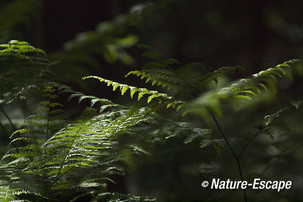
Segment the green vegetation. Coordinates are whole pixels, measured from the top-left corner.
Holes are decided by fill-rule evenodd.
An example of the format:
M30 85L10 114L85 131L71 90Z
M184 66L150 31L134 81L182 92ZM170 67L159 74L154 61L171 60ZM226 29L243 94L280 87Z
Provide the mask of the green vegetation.
M237 66L224 66L213 70L199 62L185 62L177 57L167 58L147 45L138 44L144 37L145 23L154 18L155 12L161 12L164 16L168 5L179 8L178 4L167 0L162 2L137 6L132 12L119 16L111 22L104 22L98 25L96 30L79 34L76 38L66 43L64 50L48 55L41 49L35 47L24 41L12 40L0 45L0 133L1 137L0 188L0 201L220 201L302 201L300 181L302 177L302 118L303 102L295 87L303 73L303 65L300 59L289 60L252 74L245 72L244 68ZM292 181L292 189L279 192L275 190L215 190L202 188L201 183L205 180L210 182L215 178L246 181L251 182L255 179ZM43 4L39 1L16 1L3 3L2 15L13 15L18 7L23 9L1 26L8 32L16 33L17 26L31 27L30 19L39 19L31 13ZM215 10L209 10L207 16L213 26L221 20L220 16ZM142 64L142 68L130 69L121 68L136 64ZM115 68L113 76L103 66ZM20 17L24 12L28 12L27 18ZM6 41L6 35L0 34L1 39ZM131 54L135 51L141 51L141 55ZM17 35L11 34L18 39Z

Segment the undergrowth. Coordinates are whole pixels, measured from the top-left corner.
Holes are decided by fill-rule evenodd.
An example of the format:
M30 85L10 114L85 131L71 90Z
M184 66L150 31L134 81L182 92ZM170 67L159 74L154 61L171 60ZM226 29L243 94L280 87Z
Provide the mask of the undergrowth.
M242 158L259 136L267 134L277 142L267 144L271 148L280 149L276 144L284 137L285 117L302 112L302 102L289 100L289 105L280 107L277 112L264 116L264 122L257 125L256 129L241 136L227 133L228 126L219 122L233 114L248 113L244 110L256 109L276 97L279 91L278 81L287 77L290 81L302 73L302 63L298 60L290 60L247 77L232 81L227 78L240 68L238 67L222 67L209 73L201 63L191 63L183 65L176 59L162 59L161 54L144 45L139 46L145 49L143 55L151 60L142 69L129 72L126 77L135 76L150 84L150 88L146 88L120 83L97 76L86 76L82 79L96 79L102 83L112 87L113 91L119 90L122 95L128 94L132 98L137 98L134 102L128 105L115 104L110 100L75 91L70 87L44 79L44 75L49 73L48 68L51 64L42 50L34 48L25 42L12 41L7 44L0 45L1 69L1 108L19 99L25 99L29 89L35 88L44 100L39 103L33 114L25 119L23 124L10 135L11 140L6 154L2 157L0 171L0 201L146 201L156 201L154 196L147 197L129 193L120 193L109 189L109 184L115 183L115 175L126 175L136 166L137 158L148 158L154 155L155 148L172 140L182 140L181 149L185 144L203 151L213 148L211 155L227 155L234 163L234 169L238 169L239 179L246 180L263 175L266 171L252 175L243 170ZM69 120L62 109L64 106L56 101L63 94L68 95L70 100L77 100L78 104L84 102L89 104L79 117ZM282 158L286 150L282 148L280 153L271 158ZM243 200L249 200L252 195L243 191ZM20 67L28 69L25 75ZM252 167L257 164L258 160L248 166ZM163 195L159 200L167 200Z

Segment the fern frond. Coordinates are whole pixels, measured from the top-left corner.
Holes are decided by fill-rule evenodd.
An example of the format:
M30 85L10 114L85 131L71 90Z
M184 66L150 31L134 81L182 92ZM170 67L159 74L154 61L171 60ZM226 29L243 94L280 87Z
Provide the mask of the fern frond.
M160 86L163 88L167 87L168 91L169 90L173 88L175 89L178 88L183 88L187 86L187 84L179 78L178 77L177 78L175 73L169 70L165 69L145 69L147 70L139 71L138 70L129 72L125 77L127 77L130 75L134 75L138 77L142 77L140 78L141 80L145 79L146 81L146 83L151 82L153 87L155 85Z
M29 43L15 40L12 40L7 43L9 44L0 44L0 63L3 69L4 64L6 66L11 65L15 63L30 62L34 64L48 64L50 63L48 59L47 58L46 53L42 50L38 48L32 47Z
M175 59L171 58L164 60L157 56L155 61L150 62L145 65L141 71L136 70L128 73L125 77L132 75L139 77L141 80L145 80L146 83L150 82L152 86L156 85L171 91L176 98L181 97L186 99L190 99L194 96L211 89L216 87L219 81L226 79L226 75L234 73L239 67L223 67L216 70L212 72L206 74L201 71L205 69L203 64L196 62L186 64L181 66L179 62ZM146 49L153 52L150 47L142 46Z
M15 199L15 195L14 193L16 189L13 188L8 185L7 185L5 181L1 180L0 183L0 200L6 202L13 201Z
M42 85L46 82L43 79L48 68L51 64L43 50L36 48L25 42L15 40L11 40L6 44L0 44L0 95L1 103L7 104L17 99L26 99L26 93L35 88Z
M86 189L91 190L90 194L94 195L99 193L104 193L106 189L106 185L113 173L123 173L123 169L116 163L122 160L117 155L116 149L122 149L114 145L114 141L121 132L126 133L133 127L147 121L150 119L148 115L151 111L148 109L138 109L121 110L99 114L91 108L85 112L82 117L58 132L43 145L50 155L48 158L52 158L50 164L46 164L49 178L52 182L49 188L53 190L69 189L72 187L67 184L78 184L72 189ZM80 183L75 182L74 175L84 169L87 174L83 176ZM90 189L98 187L97 192ZM139 148L132 147L132 151Z
M142 124L151 123L156 118L151 109L147 108L134 108L130 109L123 107L112 107L108 110L100 113L94 109L89 108L76 120L57 131L49 129L52 121L47 114L51 114L52 111L61 106L60 104L51 102L57 95L55 89L51 86L46 86L44 90L44 96L47 100L41 102L40 109L35 111L37 114L28 118L26 122L27 126L15 132L12 136L13 138L17 134L21 135L21 138L16 138L11 142L16 142L23 141L26 145L18 147L19 153L14 149L10 150L3 158L3 161L7 162L4 167L0 168L1 171L7 170L14 177L15 181L8 180L8 184L12 184L16 187L25 189L21 183L24 178L31 177L37 184L30 186L36 191L30 190L27 193L37 199L59 196L63 193L68 199L76 190L81 194L84 190L89 196L96 197L101 196L102 193L106 193L107 183L112 182L111 176L114 174L124 174L124 169L121 165L121 161L128 159L125 154L129 155L142 153L149 154L140 145L135 143L122 145L118 145L117 137L132 133L133 128ZM87 96L79 92L75 92L71 89L65 86L60 86L59 92L71 93L71 99L76 97L81 101L85 99L91 100L93 106L96 102L101 102L106 105L115 105L106 99L102 100L93 96ZM82 173L81 177L75 178L79 173Z
M241 67L226 67L224 66L212 72L210 72L207 74L200 77L202 78L200 78L195 81L194 80L193 86L200 86L201 89L210 89L210 87L216 86L220 80L220 79L224 79L227 75L232 75L236 70L240 68Z
M45 198L41 194L43 189L43 185L38 186L31 184L32 187L30 188L21 184L24 178L31 177L35 181L45 181L47 184L45 177L45 168L41 168L42 172L39 172L38 167L42 165L37 163L37 159L45 164L48 158L44 158L46 154L46 150L40 146L56 131L62 126L62 122L53 124L52 119L53 118L59 122L59 117L56 108L61 106L61 104L52 102L57 96L53 87L49 85L45 85L43 92L43 96L48 100L40 102L40 108L36 109L36 114L27 118L22 128L14 132L10 137L15 139L11 140L11 144L17 143L18 147L11 149L3 156L2 161L7 163L0 168L0 169L5 171L6 170L12 179L8 180L8 184L16 188L14 194L16 196L23 194ZM20 137L16 137L17 133Z
M243 79L237 82L232 84L229 88L231 90L235 93L236 96L244 96L248 98L248 99L253 97L262 92L271 93L269 92L275 93L277 86L278 80L284 77L286 77L291 78L292 74L296 72L297 70L295 66L293 65L300 62L300 60L290 60L283 63L255 74L253 74L251 78Z
M292 74L297 71L296 68L301 68L293 65L301 61L298 60L290 60L276 66L252 75L250 78L242 79L238 81L234 82L228 86L225 86L211 90L203 94L193 102L187 105L187 111L183 114L189 113L198 114L202 117L207 121L210 122L211 113L215 113L216 115L221 116L223 112L222 105L227 101L231 103L234 107L237 110L254 103L255 98L265 98L274 95L277 87L278 79L285 77L291 77Z
M107 86L112 86L114 91L115 90L119 87L119 89L121 93L121 95L123 95L129 90L131 98L137 93L138 97L138 101L145 95L149 95L147 101L149 103L155 98L159 98L158 101L160 103L167 103L168 101L167 108L172 107L174 108L180 105L184 104L184 102L175 100L170 96L164 93L159 93L158 91L150 90L149 90L145 88L140 88L133 86L128 85L126 84L122 84L96 76L88 76L86 77L81 78L84 79L89 79L91 78L99 80L99 81L107 84Z
M265 126L267 126L273 124L273 123L278 121L279 119L288 114L302 110L303 106L303 101L292 101L290 106L280 109L274 113L269 115L266 115L264 118L264 122Z
M96 104L100 104L99 111L99 113L101 113L105 110L111 108L124 108L123 106L116 104L109 100L104 98L100 98L95 96L89 95L87 95L83 93L78 91L74 91L71 87L61 84L53 82L50 84L58 88L59 93L65 93L69 94L68 101L70 101L73 99L77 99L79 104L85 100L89 100L90 102L90 107L93 107L98 105Z
M46 86L44 90L44 96L47 100L41 102L40 109L35 111L37 114L28 118L26 122L27 127L17 130L12 137L19 133L22 138L15 138L14 142L24 141L25 145L17 148L21 151L18 153L13 149L4 156L3 161L7 162L1 171L6 170L15 177L14 185L19 188L26 190L22 184L22 180L26 177L31 177L37 184L31 185L35 190L24 191L16 189L14 193L26 193L36 199L50 198L58 196L63 196L67 198L76 192L80 194L75 196L79 198L84 195L99 200L110 200L116 198L115 194L107 195L107 184L114 180L110 177L114 174L124 174L125 166L122 164L131 164L133 156L140 154L149 155L149 151L144 148L144 145L149 144L153 141L156 142L160 138L164 140L177 136L183 136L186 143L198 140L204 140L211 132L210 130L197 128L192 128L189 124L183 123L175 124L173 121L172 126L164 131L154 131L164 123L151 107L143 107L139 108L113 107L100 113L99 109L87 108L81 116L74 121L66 125L58 131L53 130L48 132L45 128L51 126L45 120L53 121L46 116L62 105L51 102L56 96L56 89L62 93L69 93L72 99L77 98L79 103L86 99L90 100L92 107L98 102L107 105L115 105L107 100L101 100L97 97L84 95L83 93L73 91L71 88L61 85L56 85L57 89L51 86ZM126 93L131 87L122 88L120 83L118 87L122 94ZM127 195L126 198L130 198L146 200L154 200L143 197L136 197ZM153 127L153 130L146 131L147 126ZM123 194L118 198L124 199ZM8 180L10 185L14 181ZM50 134L44 139L46 133ZM107 82L114 86L113 82ZM174 104L178 107L178 102Z

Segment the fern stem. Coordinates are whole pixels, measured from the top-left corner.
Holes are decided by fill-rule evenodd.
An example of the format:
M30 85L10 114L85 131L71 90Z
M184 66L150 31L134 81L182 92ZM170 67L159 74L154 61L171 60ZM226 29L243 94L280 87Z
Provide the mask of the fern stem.
M5 116L7 120L8 120L14 131L18 130L17 129L15 125L13 123L8 115L3 108L4 107L1 107L1 111ZM10 136L3 126L1 122L2 127L1 125L2 128L8 136L9 138ZM16 148L17 152L18 154L19 152L16 145L14 144L12 145ZM25 146L25 143L22 141L20 141L21 145L24 146ZM20 137L21 137L20 134L16 134Z
M4 126L0 120L0 125L2 129L9 139L10 136Z
M2 129L9 139L10 139L10 135L9 134L5 128L1 121L0 120L0 125ZM12 144L16 149L17 153L19 153L18 147L14 144L16 143L12 143Z
M278 119L276 117L273 121L264 127L251 137L245 145L241 150L238 155L238 157L239 159L241 155L249 145L256 137L273 123Z
M3 108L4 107L1 107L1 111L5 116L9 122L12 127L13 127L14 131L17 130L17 129L13 123L12 122L10 118Z
M263 129L259 131L251 137L245 145L244 147L243 145L243 147L237 156L239 159L242 154L253 140L263 131Z
M64 174L68 172L72 169L84 159L93 152L106 141L111 137L109 137L107 138L96 146L96 147L86 154L83 158L79 160L69 168L65 171L60 174L59 171L55 179L50 185L47 189L48 192L53 186ZM61 173L61 170L60 171Z
M48 192L55 184L64 174L68 172L72 169L84 159L85 159L99 147L105 142L109 140L111 137L112 136L108 136L95 147L83 157L81 157L83 158L78 160L78 161L65 171L60 174L61 170L63 166L63 164L61 164L60 169L60 170L57 174L54 180L47 189L46 191ZM118 133L117 132L119 128L115 127L114 132L113 130L112 134ZM122 118L121 122L124 122L125 120L125 119L123 120Z
M49 94L48 98L48 102L47 117L47 122L45 136L45 141L47 141L48 140L49 132L50 118L51 98ZM46 189L47 185L47 179L46 181L47 177L45 172L44 174L44 178L45 178L44 182L45 182L44 186ZM44 152L45 156L47 154L47 150L45 147Z
M214 115L211 113L213 119L215 123L223 137L225 142L226 142L227 145L232 154L232 155L236 161L240 176L242 182L243 181L244 181L243 173L242 170L239 158L230 144L227 138L219 124ZM243 189L243 193L245 202L247 202L247 196L246 191L247 190Z
M189 86L190 88L194 88L194 86L185 79L178 73L175 71L174 72L175 74Z
M45 141L49 140L48 139L49 128L50 122L50 109L51 99L49 95L48 100L48 106L47 115L47 119L46 134Z
M215 145L218 147L223 151L232 156L234 155L228 150L224 148L217 144Z
M61 164L57 174L55 178L55 179L58 178L64 165L65 161L70 153L73 147L74 146L78 143L75 144L75 139L74 139L72 144L69 150L66 154ZM78 135L80 130L82 129L82 126L77 130L76 135Z

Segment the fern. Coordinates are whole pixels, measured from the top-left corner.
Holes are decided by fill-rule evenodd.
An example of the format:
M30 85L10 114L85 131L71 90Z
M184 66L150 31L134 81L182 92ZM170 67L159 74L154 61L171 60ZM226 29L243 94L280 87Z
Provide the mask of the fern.
M145 145L152 139L171 137L183 134L185 143L189 143L196 139L205 139L206 134L210 134L209 130L191 128L186 122L175 125L172 121L171 129L164 132L156 132L146 131L147 124L154 129L159 128L167 120L163 120L149 107L136 107L128 108L117 105L108 100L86 95L63 85L53 83L61 93L70 93L70 99L77 98L79 103L85 99L89 99L93 108L99 101L101 105L98 109L87 108L78 119L62 127L57 123L61 119L56 115L62 111L56 109L62 105L51 101L57 97L54 87L46 85L43 96L48 100L40 102L42 107L37 110L35 115L29 117L26 122L27 126L16 131L12 137L19 133L21 137L17 137L10 143L24 143L19 146L10 150L2 159L8 163L1 166L3 173L2 178L7 180L6 188L10 188L12 194L18 199L18 193L28 198L38 200L42 199L47 200L69 198L76 193L80 193L74 199L88 196L94 200L119 200L127 199L152 201L152 199L107 192L107 184L113 181L110 177L114 174L123 174L126 167L122 164L129 164L128 160L134 155L149 154L141 145ZM36 184L22 185L23 180L30 177L34 180ZM146 133L143 137L137 135ZM126 136L131 139L125 141ZM105 111L104 106L108 106Z
M216 70L212 72L206 73L202 72L205 68L202 63L194 62L183 65L180 65L179 61L175 59L171 58L166 59L162 59L161 54L158 53L156 57L150 57L155 60L144 65L142 70L140 71L137 70L129 72L125 77L132 75L139 77L141 80L145 80L146 83L151 82L152 86L156 85L162 88L167 88L167 90L171 90L175 97L185 98L190 99L193 95L197 95L208 90L218 83L218 81L226 76L226 75L231 74L240 67L223 67ZM143 46L144 49L148 49L142 54L144 57L146 52L156 52L151 50L149 46ZM138 46L142 48L142 45Z
M37 85L42 85L43 82L46 82L43 79L48 72L47 68L51 64L43 50L36 48L25 42L15 40L11 40L8 44L0 44L0 69L1 73L0 80L0 95L1 103L6 104L11 102L17 99L25 99L26 92L33 88L36 88Z
M66 183L70 183L74 181L74 175L82 170L86 173L78 184L77 186L67 186L71 189L94 189L86 192L96 196L105 191L107 182L111 181L110 176L115 173L119 173L124 170L117 165L116 165L119 160L119 156L111 156L116 153L113 140L120 132L126 133L132 125L137 125L148 120L146 113L142 108L140 111L136 110L126 110L114 112L110 112L99 115L85 121L81 120L79 123L70 125L53 136L45 145L49 150L59 152L52 154L55 158L51 161L53 165L60 165L60 169L57 168L52 172L50 174L54 172L53 179L52 188L62 190L62 188L66 187ZM94 195L92 191L97 188L99 189Z
M108 86L112 86L114 92L118 87L122 95L124 95L129 89L130 95L132 99L137 92L138 96L138 101L145 95L149 95L147 99L147 103L150 103L154 98L158 98L158 103L165 103L167 104L167 108L171 107L175 108L178 107L182 107L183 101L175 100L170 96L164 93L160 93L157 91L153 90L149 90L145 88L137 88L137 87L119 83L99 77L95 76L89 76L81 78L84 79L88 79L90 78L97 79L101 82L105 82Z
M157 85L163 88L176 89L181 92L176 92L171 96L165 93L160 93L157 91L144 88L139 88L125 84L118 83L101 77L93 76L82 77L84 79L93 78L105 83L113 88L114 91L119 88L122 96L129 90L131 99L137 92L138 96L138 102L144 95L148 95L147 103L150 103L154 98L158 98L158 103L165 103L167 108L172 107L179 110L185 106L186 99L200 96L186 106L183 116L189 113L197 114L209 123L211 119L211 112L222 117L223 109L223 105L226 101L231 103L235 110L239 110L253 103L253 100L262 99L274 94L277 87L277 80L286 76L291 79L294 72L300 72L301 66L297 65L300 60L291 60L255 74L248 78L226 84L226 75L231 74L240 67L223 67L203 75L197 71L192 78L194 68L203 66L199 63L191 63L180 67L175 70L168 64L179 64L177 60L167 59L160 62L151 62L144 66L143 70L139 71L138 70L129 72L126 76L133 75L139 77L147 82L151 82L152 86ZM155 58L160 61L160 54L156 54ZM142 47L146 49L153 52L147 45ZM177 99L182 97L184 100Z
M91 109L92 108L98 106L98 103L100 107L98 108L99 112L100 113L101 113L107 109L111 109L112 108L117 109L121 109L125 108L121 105L116 104L111 101L107 99L101 98L95 96L89 95L84 94L83 92L75 91L70 87L65 85L53 82L51 82L52 85L58 88L58 90L60 94L63 93L69 94L68 101L72 101L70 100L75 99L79 100L76 102L79 104L85 100L89 100Z
M171 96L165 93L161 93L144 88L140 88L119 83L96 76L91 76L85 77L82 79L94 78L112 87L114 91L119 88L122 96L129 90L131 99L138 91L138 101L145 95L149 95L147 99L148 104L152 99L157 98L159 104L166 104L167 108L171 106L178 109L183 109L183 115L197 115L203 119L207 124L213 119L221 134L223 139L211 138L209 129L203 129L199 128L195 129L191 128L194 132L190 132L183 142L187 143L195 142L196 137L200 142L200 148L203 149L213 144L217 151L225 151L233 157L237 164L239 171L241 180L244 180L241 164L239 159L242 154L250 143L261 133L274 134L273 130L274 123L281 115L285 113L301 107L301 102L293 103L293 107L282 109L276 113L265 117L265 125L246 142L240 141L244 145L240 151L236 151L234 145L239 144L238 139L232 144L222 129L215 116L222 116L225 109L229 109L228 104L234 107L234 111L238 111L248 107L257 102L263 101L274 96L278 87L278 80L282 78L287 77L291 80L294 74L300 74L302 67L299 60L290 60L276 66L252 75L251 77L228 83L226 75L232 73L238 69L238 67L223 67L211 72L205 74L195 73L194 77L192 69L196 66L202 67L202 65L195 63L178 67L169 65L179 65L178 61L170 59L165 62L162 60L160 55L147 48L149 50L144 55L156 60L158 62L151 62L144 66L143 70L139 71L138 70L129 72L126 76L133 75L139 77L146 82L151 82L152 86L157 85L163 88L173 89L177 89L177 93L170 90ZM167 132L162 132L168 139L172 137L180 137L182 133L176 132L178 126L166 124L165 128ZM150 104L155 112L162 108ZM246 201L247 199L246 191L242 190ZM183 127L187 124L180 123ZM179 91L184 91L181 95ZM177 100L181 97L182 101Z
M12 40L5 44L0 44L0 110L9 125L8 127L4 122L4 119L2 119L0 124L3 131L8 137L11 130L16 130L16 125L15 121L10 117L10 113L6 113L6 105L10 104L17 100L19 101L23 101L33 96L32 92L42 86L47 82L45 79L49 74L48 68L51 64L46 55L44 51L38 48L33 47L29 43L22 41Z
M37 110L35 115L29 117L26 122L27 127L17 130L11 137L15 137L16 133L22 136L13 140L11 144L16 143L23 143L17 148L11 149L2 159L8 163L1 165L2 175L2 179L7 179L7 185L1 188L11 190L11 197L18 197L17 193L28 195L28 198L44 199L51 200L51 198L70 198L76 190L81 193L97 199L104 198L109 198L106 194L106 184L111 181L110 176L117 173L123 174L123 169L118 163L125 158L123 150L136 151L144 151L133 145L125 145L126 148L117 147L115 140L120 133L124 134L129 132L133 126L152 121L153 117L150 113L150 109L137 108L129 109L118 107L107 100L89 96L80 95L78 100L91 99L93 105L97 102L102 102L103 104L115 106L112 110L105 112L101 114L96 110L89 108L75 121L63 127L59 126L63 124L56 115L61 111L55 108L62 106L59 103L50 102L58 96L54 93L55 89L51 86L46 86L44 90L44 96L48 99L40 103L42 107ZM28 177L34 178L34 184L26 185L21 184ZM62 86L62 92L71 92L70 88ZM73 92L72 97L77 97L79 93ZM81 173L82 173L80 178L74 178ZM57 133L58 127L62 128ZM2 197L10 197L7 195Z
M185 113L191 113L196 114L208 121L210 121L211 113L215 113L221 117L223 109L222 106L225 102L229 102L236 110L240 110L244 107L250 106L258 98L264 99L275 94L277 86L278 80L279 79L287 76L291 79L291 75L298 71L297 68L301 69L301 65L295 65L298 64L300 60L291 60L276 66L252 75L251 78L243 79L237 81L225 86L208 91L199 97L187 106Z
M40 89L38 84L44 84L42 95L45 100L39 103L39 107L32 116L28 117L22 127L15 131L11 136L10 150L3 156L0 168L0 194L0 199L8 201L17 200L39 201L68 200L76 201L88 198L92 201L125 201L129 200L138 201L155 201L153 198L117 193L109 189L109 184L116 183L113 176L126 174L136 163L137 157L151 155L153 151L153 147L170 142L179 141L197 146L201 149L205 149L212 145L218 153L223 151L234 157L237 162L243 180L239 159L250 143L260 134L269 134L273 139L277 130L281 133L283 125L281 121L284 115L302 110L302 102L292 102L292 106L281 109L275 113L266 116L259 130L250 137L246 143L241 139L231 142L222 129L216 118L223 115L225 110L229 110L230 104L237 111L250 106L256 101L262 101L268 97L275 96L278 80L285 77L292 79L293 75L302 71L299 60L291 60L238 81L228 82L227 76L237 70L239 67L223 67L211 72L204 72L204 66L200 63L191 63L182 65L175 59L162 59L160 54L146 47L147 51L144 55L154 60L146 65L142 70L129 72L126 76L133 75L151 83L151 88L157 86L162 88L163 93L157 90L128 85L116 82L96 76L87 76L82 79L96 79L124 95L128 93L132 99L137 95L137 100L145 99L147 104L140 103L129 106L122 106L106 99L88 95L61 84L53 82L44 83L38 76L20 81L16 86L26 88L25 84L31 83L32 87L28 86L27 89L34 88ZM13 68L28 66L37 69L37 73L50 64L44 52L31 46L24 42L12 41L4 45L1 60L4 73L10 75ZM55 102L62 93L69 95L68 101L75 100L83 105L87 104L86 108L80 116L73 120L69 121L63 116L62 104ZM182 118L178 116L172 118L168 115L163 116L163 107L181 110L184 115L189 115ZM223 138L218 138L215 131L204 126L210 123L211 117L215 122ZM10 101L5 97L11 90L5 88L2 92L2 103L6 105ZM195 117L191 115L197 115L206 122L196 123ZM20 87L16 94L23 94ZM234 148L242 144L239 151Z
M35 170L42 164L38 164L35 160L38 159L45 163L48 159L41 157L46 154L46 150L42 148L43 142L45 142L53 132L57 130L60 126L58 113L61 111L56 108L62 106L58 103L53 102L51 101L57 97L54 93L55 89L51 86L45 86L44 91L44 97L48 98L40 103L41 107L36 110L36 114L27 118L26 123L28 126L23 128L16 131L12 134L11 138L14 138L11 143L16 143L21 146L19 146L8 151L6 155L1 159L4 161L11 159L7 164L3 165L1 169L8 170L11 180L8 181L11 186L17 185L17 192L14 191L15 195L22 194L26 194L40 196L40 192L34 189L44 189L43 185L38 186L38 187L32 184L29 188L28 185L22 186L23 179L31 176L38 181L46 181L45 177L46 172L43 170L46 168L40 168L44 171L40 173ZM21 137L15 137L18 133ZM24 190L26 191L19 191Z

